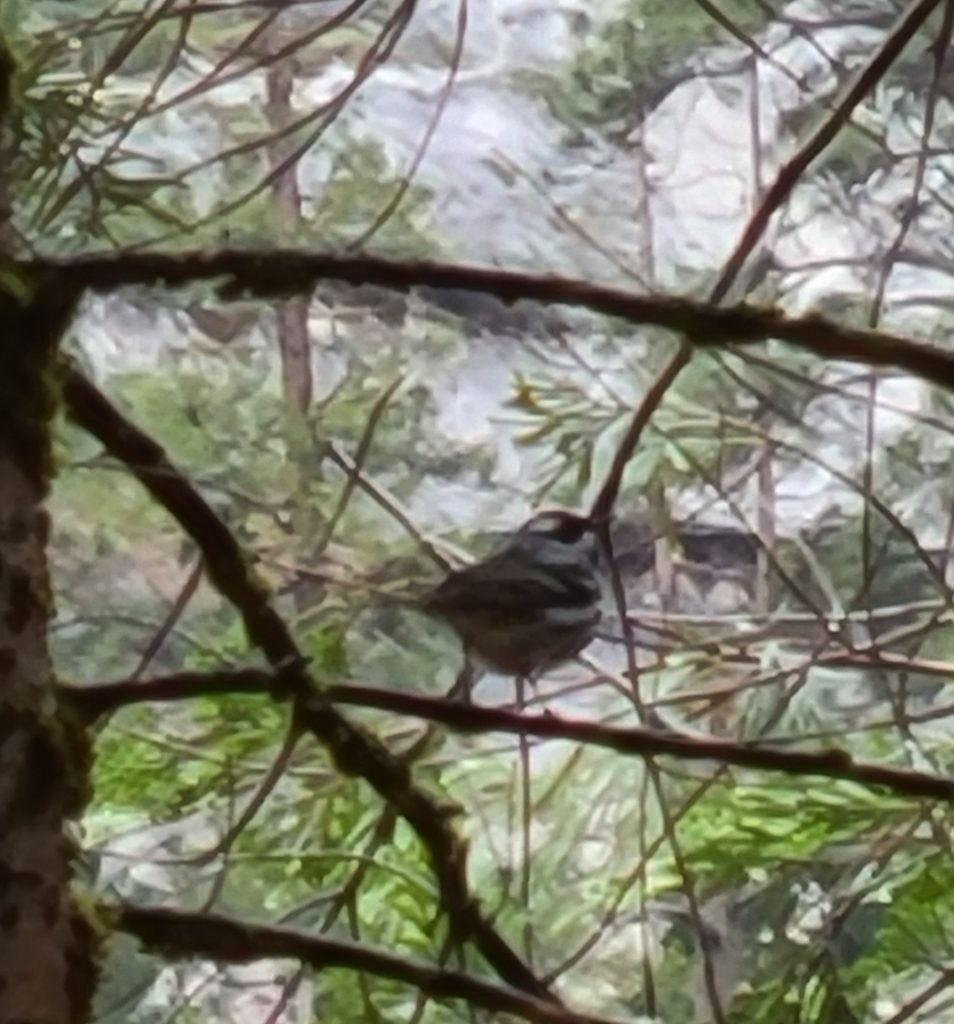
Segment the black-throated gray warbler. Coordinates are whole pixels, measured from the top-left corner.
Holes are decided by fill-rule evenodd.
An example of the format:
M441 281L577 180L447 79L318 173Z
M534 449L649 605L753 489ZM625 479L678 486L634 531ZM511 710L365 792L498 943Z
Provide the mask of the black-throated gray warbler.
M575 656L589 643L600 620L601 591L598 573L598 544L593 520L575 513L558 509L539 512L483 559L472 565L449 573L442 582L418 601L419 608L448 622L456 630L466 647L494 670L524 677Z

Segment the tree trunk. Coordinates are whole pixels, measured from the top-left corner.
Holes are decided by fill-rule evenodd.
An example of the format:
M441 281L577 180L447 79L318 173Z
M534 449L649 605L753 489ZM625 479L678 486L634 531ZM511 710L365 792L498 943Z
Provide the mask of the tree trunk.
M46 639L52 603L46 555L50 521L43 506L51 464L50 429L54 403L52 364L58 335L72 307L63 290L41 290L30 298L27 283L14 295L0 287L0 582L0 1024L75 1024L86 1019L96 969L87 940L93 935L73 910L68 887L73 849L64 832L64 823L81 810L86 778L86 743L82 729L56 714L53 671Z

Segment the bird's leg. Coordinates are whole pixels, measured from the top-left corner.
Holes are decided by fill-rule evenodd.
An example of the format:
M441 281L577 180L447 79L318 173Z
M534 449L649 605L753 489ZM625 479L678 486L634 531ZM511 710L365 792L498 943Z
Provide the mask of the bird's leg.
M525 683L528 688L521 691L521 706L519 710L524 710L528 703L528 699L534 701L541 706L544 713L546 713L546 705L542 698L542 694L539 683L546 672L546 668L537 668L523 678L522 684Z
M525 709L526 705L526 686L527 678L521 675L514 676L515 696L515 700L514 704L515 710L522 713Z
M464 660L455 680L445 696L447 700L458 700L466 704L472 704L472 691L476 673L473 658L465 651Z

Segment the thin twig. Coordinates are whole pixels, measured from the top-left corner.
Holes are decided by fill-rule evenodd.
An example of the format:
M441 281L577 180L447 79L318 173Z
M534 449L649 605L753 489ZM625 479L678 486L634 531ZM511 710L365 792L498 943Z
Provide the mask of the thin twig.
M340 520L346 509L355 490L359 485L364 464L370 449L375 433L391 399L403 380L403 376L398 376L385 388L373 403L355 454L353 466L348 469L345 485L320 537L316 542L314 555L320 554L328 545Z

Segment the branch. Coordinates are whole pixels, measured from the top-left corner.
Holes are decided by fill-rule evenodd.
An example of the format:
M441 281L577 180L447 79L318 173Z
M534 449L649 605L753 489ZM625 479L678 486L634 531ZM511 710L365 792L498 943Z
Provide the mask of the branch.
M903 795L954 802L954 778L856 760L844 750L796 751L712 738L708 739L636 727L620 727L552 714L529 715L500 708L469 705L367 686L350 685L331 688L334 700L418 717L463 732L491 731L573 741L604 747L620 753L642 757L671 756L686 760L711 760L735 766L803 775L813 775L852 781L865 786L879 786Z
M112 456L122 462L156 501L198 545L210 583L238 610L251 643L260 647L275 673L269 691L275 699L292 698L297 727L309 730L330 753L337 768L347 775L364 778L376 793L406 819L428 852L453 935L462 942L472 939L483 956L505 982L537 997L558 1002L492 925L470 893L467 881L467 851L448 823L449 809L414 784L409 767L396 759L376 736L339 714L306 670L306 663L286 623L272 606L267 588L253 572L234 536L189 480L171 463L162 447L130 421L83 375L68 364L64 369L63 396L68 413L77 424L98 439Z
M122 707L145 702L171 702L205 696L220 696L228 694L272 694L279 683L280 674L270 669L244 668L206 671L186 671L139 681L135 677L119 681L87 684L62 684L58 691L59 698L66 701L86 718L91 720Z
M568 1011L549 1001L539 999L462 972L440 968L351 941L332 938L289 927L253 923L221 914L182 911L168 908L104 905L101 909L106 917L116 919L118 928L138 938L146 948L174 958L202 958L225 963L246 963L267 958L291 958L318 969L343 968L403 982L438 1000L459 1000L495 1013L505 1013L538 1024L622 1024L604 1017Z
M780 168L772 184L761 199L742 236L729 258L713 291L713 299L718 300L723 297L764 231L769 217L781 204L810 165L836 137L838 133L850 119L853 112L873 91L938 5L942 0L916 0L909 4L868 61L862 66L832 110L804 142Z
M312 289L317 280L335 280L353 284L371 284L402 291L422 285L490 294L507 303L528 300L582 307L636 324L652 324L687 336L695 347L717 347L779 339L828 359L840 359L877 366L894 366L948 388L954 388L954 353L896 334L842 325L820 316L789 317L780 311L746 306L722 307L682 298L643 296L577 279L533 275L484 267L422 262L395 262L368 256L348 257L281 249L259 251L224 249L170 254L133 252L26 261L17 265L25 273L58 273L70 287L106 291L126 286L163 284L177 288L199 280L225 278L219 292L226 298L251 293L260 296L282 296Z
M739 767L848 780L867 787L877 786L907 796L954 802L954 778L857 760L844 750L801 751L634 727L620 727L547 713L535 715L358 684L326 686L321 697L328 702L370 708L423 719L462 732L495 732L552 739L560 739L603 747L623 754L648 758L662 755L688 760L710 760ZM241 670L211 673L184 673L143 682L119 682L60 688L60 695L91 715L123 704L149 700L170 701L205 693L260 692L274 683L274 674L265 671ZM301 712L306 721L321 708L306 700Z

